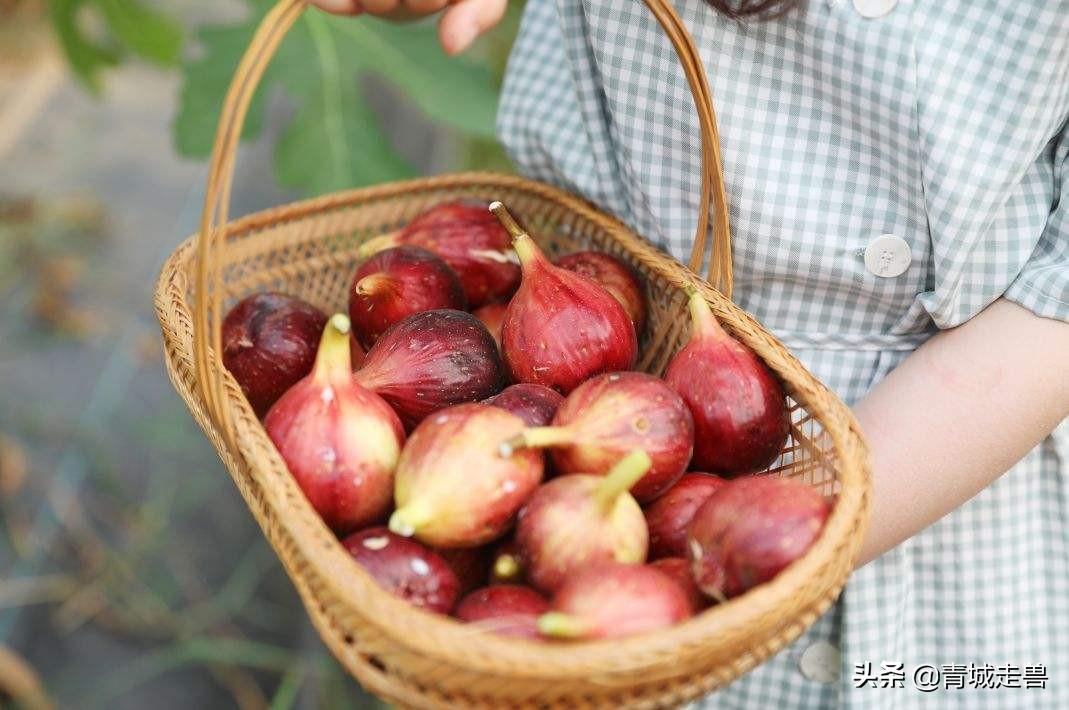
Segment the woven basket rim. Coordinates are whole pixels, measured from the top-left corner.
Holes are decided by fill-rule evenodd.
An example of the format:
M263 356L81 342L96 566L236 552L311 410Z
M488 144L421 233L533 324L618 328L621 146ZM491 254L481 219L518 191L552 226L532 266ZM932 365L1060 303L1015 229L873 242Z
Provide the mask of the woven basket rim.
M740 627L762 631L762 638L773 637L803 612L815 618L834 601L846 577L831 589L812 591L805 583L844 555L854 558L865 526L870 493L866 447L851 411L789 354L787 360L766 361L785 383L795 399L821 423L837 454L840 491L820 537L806 554L771 581L669 629L616 640L549 644L472 631L471 627L452 618L422 611L386 592L336 544L325 549L319 544L324 533L331 534L306 501L294 517L276 516L275 523L286 528L304 556L322 570L332 570L337 576L323 574L333 593L354 609L364 610L362 617L396 642L429 658L454 659L453 646L441 642L443 638L468 646L464 665L476 671L547 680L582 677L604 672L606 679L650 672L664 659L684 648L715 650L716 643L708 641L725 634L734 638ZM410 180L339 192L268 209L234 220L225 227L228 240L265 229L283 226L328 211L359 206L361 202L386 196L458 188L507 188L525 191L564 206L616 235L629 235L641 244L640 258L669 263L674 284L697 283L719 317L727 314L752 326L757 337L744 339L762 358L773 349L787 351L751 317L711 288L703 279L632 233L623 223L556 187L514 176L487 172L470 172ZM190 323L192 308L186 297L189 268L195 259L194 234L177 248L162 268L156 291L161 321L167 308L183 314ZM241 458L254 473L258 473L245 453L267 436L230 375L225 373L227 401L233 412ZM409 638L395 620L416 615L427 634ZM276 513L283 510L277 481L259 480ZM204 410L204 403L198 392L185 390L181 395ZM169 347L166 351L172 366L179 367ZM286 470L276 452L273 466ZM814 412L816 396L819 392L820 404ZM783 609L793 609L797 613L784 615Z

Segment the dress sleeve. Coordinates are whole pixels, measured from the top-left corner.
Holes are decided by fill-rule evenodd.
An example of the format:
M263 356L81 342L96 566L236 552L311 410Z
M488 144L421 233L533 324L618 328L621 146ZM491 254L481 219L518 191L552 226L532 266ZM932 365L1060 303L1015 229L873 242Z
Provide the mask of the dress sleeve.
M1005 298L1026 308L1040 316L1069 322L1069 127L1067 127L1053 146L1052 154L1053 158L1054 198L1047 220L1030 257L1003 294Z

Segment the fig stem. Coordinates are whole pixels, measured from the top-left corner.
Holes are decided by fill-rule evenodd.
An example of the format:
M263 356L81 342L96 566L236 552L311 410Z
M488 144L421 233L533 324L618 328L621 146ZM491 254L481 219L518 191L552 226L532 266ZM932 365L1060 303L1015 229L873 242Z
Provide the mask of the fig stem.
M351 359L349 334L351 327L349 318L341 313L336 313L329 319L322 335L317 353L313 370L313 376L317 382L325 383L336 377L343 376L347 378L350 374Z
M489 204L489 209L501 223L514 240L522 236L526 236L526 232L521 227L504 204L499 201L495 201Z
M541 448L555 446L572 442L572 433L567 427L553 426L527 428L504 442L499 447L499 451L502 457L509 457L517 450L528 448Z
M693 333L692 339L709 337L718 339L729 338L727 334L720 325L704 297L692 285L687 288L689 294L688 307L691 317Z
M403 537L412 537L418 529L431 520L433 516L426 506L418 503L411 503L396 509L389 519L388 526L391 531Z
M360 259L364 259L373 255L383 250L397 245L401 230L396 230L372 238L360 245L356 253Z
M595 492L596 499L602 511L607 514L611 511L619 496L629 490L649 469L652 464L652 460L644 450L636 449L617 462L599 484Z
M396 285L395 279L388 274L383 272L376 272L363 277L357 283L355 289L356 294L364 296L368 296L392 290Z
M521 266L532 263L544 257L538 247L530 236L518 223L504 204L499 201L495 201L490 204L489 209L497 218L512 238L512 245L518 256Z
M538 631L546 636L561 638L580 638L587 633L587 624L575 616L559 612L548 612L538 617L537 624Z
M511 554L503 554L498 556L494 563L493 570L494 574L497 578L510 580L516 578L519 574L520 570L520 566L515 556Z

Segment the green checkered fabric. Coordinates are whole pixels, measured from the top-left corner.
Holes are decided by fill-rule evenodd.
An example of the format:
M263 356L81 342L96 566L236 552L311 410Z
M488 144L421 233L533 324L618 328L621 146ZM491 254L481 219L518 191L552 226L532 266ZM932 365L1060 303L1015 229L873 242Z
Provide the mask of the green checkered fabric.
M806 10L772 22L736 22L719 16L700 0L677 0L676 6L703 55L717 106L733 229L736 301L784 341L817 376L852 403L935 331L962 323L1001 295L1045 317L1069 320L1069 0L883 0L889 12L873 19L858 10L879 0L810 0ZM1069 708L1069 433L1065 424L1007 474L955 513L853 575L840 601L804 637L757 670L701 703L715 708ZM501 138L524 173L585 195L681 260L688 256L699 199L699 132L690 94L670 45L644 5L636 0L530 0L509 66L499 119ZM910 246L912 258L904 274L880 278L865 268L865 248L880 234L898 235ZM945 687L959 665L1002 667L1007 686L1029 666L1033 688L987 687L978 674L962 687ZM816 642L828 642L842 652L838 681L803 672L802 654ZM904 664L905 687L872 688L856 671L865 665ZM948 672L934 693L917 688L911 672L922 663Z

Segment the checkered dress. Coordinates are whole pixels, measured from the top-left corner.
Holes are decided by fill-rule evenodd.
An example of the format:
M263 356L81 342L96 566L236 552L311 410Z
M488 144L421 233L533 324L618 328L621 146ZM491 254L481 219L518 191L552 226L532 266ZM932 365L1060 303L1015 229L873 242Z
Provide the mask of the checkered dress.
M962 323L1001 295L1045 317L1069 320L1069 0L810 0L807 11L771 22L735 22L721 17L699 0L675 1L705 60L718 112L733 230L736 302L757 317L848 403L854 402L935 331ZM839 602L803 638L747 676L702 702L715 708L1069 708L1069 438L1064 426L1000 479L959 510L853 575ZM690 94L670 45L643 4L635 0L530 0L510 64L498 123L502 139L524 173L583 194L680 259L687 259L699 197L699 132ZM909 244L910 266L896 278L878 277L865 268L865 247L882 234L895 234ZM940 674L939 691L922 692L912 676L919 664L931 664ZM803 654L816 643L832 673L804 671ZM858 10L883 3L890 11L872 19ZM990 686L1038 685L1045 675L1046 689Z

